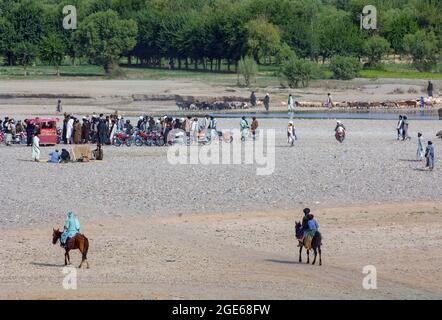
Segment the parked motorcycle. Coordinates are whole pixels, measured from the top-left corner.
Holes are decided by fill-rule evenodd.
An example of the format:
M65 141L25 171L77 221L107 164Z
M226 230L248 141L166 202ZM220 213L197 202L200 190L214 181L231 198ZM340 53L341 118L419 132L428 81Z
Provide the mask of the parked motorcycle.
M133 135L129 135L124 132L118 132L115 136L114 138L113 145L116 146L120 147L123 143L124 144L129 147L131 146L134 141L134 139Z

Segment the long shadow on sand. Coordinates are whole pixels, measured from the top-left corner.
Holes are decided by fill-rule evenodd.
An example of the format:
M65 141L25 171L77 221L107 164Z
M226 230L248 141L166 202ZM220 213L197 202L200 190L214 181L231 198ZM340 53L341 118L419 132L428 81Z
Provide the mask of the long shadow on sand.
M31 262L30 264L35 266L44 267L58 267L56 268L64 267L64 264L55 264L43 263L35 262Z
M303 264L296 261L288 261L284 260L270 259L265 259L266 262L270 262L284 264Z
M408 162L420 162L423 160L408 159L399 159L399 161Z

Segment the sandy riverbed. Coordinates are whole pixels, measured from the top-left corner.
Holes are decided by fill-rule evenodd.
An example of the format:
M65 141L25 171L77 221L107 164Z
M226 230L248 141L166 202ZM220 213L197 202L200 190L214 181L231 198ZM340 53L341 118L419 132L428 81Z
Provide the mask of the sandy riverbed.
M415 161L417 130L435 142L436 158L441 159L442 142L432 138L441 127L441 121L413 121L410 125L411 142L398 142L395 138L395 121L346 120L349 138L340 146L333 137L334 122L330 120L296 120L299 139L293 149L286 145L284 128L286 120L261 120L261 129L276 129L275 168L270 176L256 176L257 165L172 165L167 161L167 148L105 147L105 161L101 163L54 165L31 162L30 148L0 146L1 179L0 234L1 253L0 298L144 298L151 299L174 298L271 298L293 299L302 298L442 298L440 270L441 258L442 192L442 172L437 161L434 172L423 171L423 163ZM52 226L61 226L67 210L74 210L82 221L83 231L91 240L90 260L92 269L79 271L79 289L74 292L61 289L63 252L50 244ZM317 216L324 236L323 267L313 267L297 263L297 252L293 237L293 226L304 206L309 206ZM362 268L370 263L378 268L378 290L368 291L362 289ZM219 120L223 129L238 127L238 120ZM42 151L44 158L53 149L44 147ZM79 257L76 252L73 259L77 265Z

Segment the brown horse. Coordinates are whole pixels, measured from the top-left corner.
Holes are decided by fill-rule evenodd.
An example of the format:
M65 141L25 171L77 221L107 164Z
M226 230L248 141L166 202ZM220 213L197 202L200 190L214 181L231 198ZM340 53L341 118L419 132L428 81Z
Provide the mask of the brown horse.
M319 265L322 265L321 249L322 241L322 237L318 230L313 237L311 244L311 249L313 249L314 253L314 258L312 264L313 265L314 265L316 261L317 255L319 252ZM305 244L305 238L302 242L303 234L302 225L300 222L296 222L296 239L297 237L299 244L300 242L299 256L299 260L300 264L302 261L302 257L301 255L303 247L305 247L307 252L307 263L309 263L309 251L310 251Z
M69 251L79 249L82 255L82 260L79 266L80 269L85 261L86 265L89 270L89 264L87 260L87 254L89 247L89 242L87 238L83 235L81 234L77 234L77 235L70 239L69 240L71 241L72 245L70 246L66 245L65 248L65 265L71 264L70 261ZM53 229L53 239L52 241L54 245L61 239L62 232L58 229L57 230Z

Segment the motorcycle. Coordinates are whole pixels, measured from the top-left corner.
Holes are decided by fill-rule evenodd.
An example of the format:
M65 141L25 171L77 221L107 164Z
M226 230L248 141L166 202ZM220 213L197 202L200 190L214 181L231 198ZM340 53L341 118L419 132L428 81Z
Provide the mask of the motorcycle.
M118 132L115 136L113 141L113 145L119 147L123 144L124 144L129 147L131 146L134 141L134 139L133 135L129 135L124 132Z
M346 136L345 130L341 129L340 129L336 131L335 136L336 140L340 142L340 144L341 142L342 144L345 139L345 135Z
M61 144L62 138L62 130L61 128L57 128L57 144Z
M146 143L148 146L154 146L152 145L159 146L164 146L165 142L164 141L164 136L162 132L158 131L152 131L147 134L147 138Z
M145 132L141 131L137 131L134 133L134 137L135 145L140 147L146 144L147 145L148 134Z

